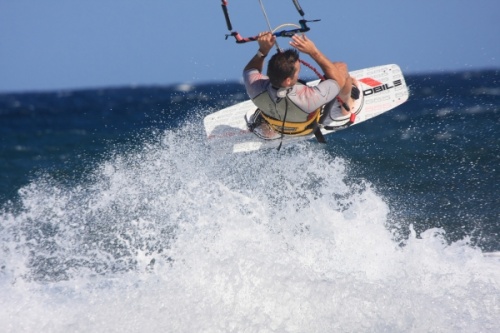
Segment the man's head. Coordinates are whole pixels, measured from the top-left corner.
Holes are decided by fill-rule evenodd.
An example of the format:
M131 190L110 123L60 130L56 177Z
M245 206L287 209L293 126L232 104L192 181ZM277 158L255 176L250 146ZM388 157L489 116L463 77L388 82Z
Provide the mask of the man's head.
M283 52L279 52L272 56L268 64L267 74L273 86L278 88L281 87L286 87L293 86L297 82L300 69L299 54L297 50L293 49L289 49Z

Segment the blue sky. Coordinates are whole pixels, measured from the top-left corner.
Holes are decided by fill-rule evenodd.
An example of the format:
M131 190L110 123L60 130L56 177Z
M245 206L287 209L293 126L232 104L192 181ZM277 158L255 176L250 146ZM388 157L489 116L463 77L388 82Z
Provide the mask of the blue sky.
M242 68L257 49L257 43L238 45L232 40L224 40L227 30L219 0L95 0L81 1L59 0L0 0L0 92L37 91L135 85L165 85L185 83L191 84L240 80ZM312 30L307 34L332 61L345 61L351 70L391 63L399 64L405 73L417 73L500 68L500 0L420 0L416 1L394 0L362 1L300 0L306 19L321 19L321 23L310 23ZM229 0L229 9L234 29L246 37L268 29L257 0ZM291 0L263 0L273 27L286 23L297 23L300 18ZM279 39L280 47L286 47L289 39Z

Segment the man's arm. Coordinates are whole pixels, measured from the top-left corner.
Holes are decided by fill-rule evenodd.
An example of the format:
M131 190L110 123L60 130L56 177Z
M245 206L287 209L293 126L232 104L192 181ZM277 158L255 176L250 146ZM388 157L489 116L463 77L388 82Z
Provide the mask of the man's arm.
M256 69L261 73L263 69L265 54L262 56L258 53L254 55L254 56L245 67L244 70L245 71L252 69ZM261 50L260 53L261 51L263 55L263 53Z
M273 47L275 43L276 37L269 32L260 33L258 37L259 51L249 62L245 67L244 70L245 71L252 69L257 69L261 74L263 69L264 63L264 59Z
M304 35L300 36L294 35L290 44L298 50L304 53L309 55L321 68L325 74L325 78L335 80L341 88L344 87L349 76L347 69L347 65L341 62L337 62L333 63L315 46L315 44Z

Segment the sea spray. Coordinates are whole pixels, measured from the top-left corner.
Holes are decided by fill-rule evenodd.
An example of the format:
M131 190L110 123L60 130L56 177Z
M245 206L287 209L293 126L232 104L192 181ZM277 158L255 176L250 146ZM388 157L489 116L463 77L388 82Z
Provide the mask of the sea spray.
M469 245L466 239L448 245L441 229L431 229L419 235L412 231L401 245L395 238L391 226L388 215L393 210L367 181L349 178L349 162L332 156L320 146L306 143L285 149L248 154L222 155L204 143L188 125L128 151L115 153L78 181L62 183L48 176L37 179L20 191L20 202L3 207L0 217L2 248L0 286L2 290L0 322L8 332L28 331L81 332L96 331L119 332L169 331L182 332L323 332L341 331L374 332L386 331L445 332L494 331L499 328L500 269L497 260L483 257L480 250Z

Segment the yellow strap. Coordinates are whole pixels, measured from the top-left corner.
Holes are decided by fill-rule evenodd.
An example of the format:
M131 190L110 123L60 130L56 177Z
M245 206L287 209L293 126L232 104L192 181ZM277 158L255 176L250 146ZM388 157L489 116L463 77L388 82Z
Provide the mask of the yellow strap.
M310 115L310 119L305 122L287 122L286 120L283 125L283 121L270 117L266 115L261 111L261 115L270 126L277 132L289 135L306 135L310 134L313 130L311 125L315 122L319 121L320 116L321 108L319 108Z

